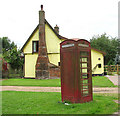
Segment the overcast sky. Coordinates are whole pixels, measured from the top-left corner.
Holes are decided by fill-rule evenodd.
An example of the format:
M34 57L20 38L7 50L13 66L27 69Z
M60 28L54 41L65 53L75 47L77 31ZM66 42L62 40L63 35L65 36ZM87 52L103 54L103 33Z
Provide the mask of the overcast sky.
M95 35L100 35L104 33L104 32L113 37L117 37L118 35L118 1L120 0L1 0L0 3L0 37L4 37L6 36L12 41L13 41L21 48L22 46L26 41L37 25L39 21L39 17L38 12L40 9L40 5L43 4L43 8L45 12L45 17L47 20L51 25L53 28L56 24L59 26L60 30L60 35L64 36L71 39L72 38L78 38L90 40L91 37Z

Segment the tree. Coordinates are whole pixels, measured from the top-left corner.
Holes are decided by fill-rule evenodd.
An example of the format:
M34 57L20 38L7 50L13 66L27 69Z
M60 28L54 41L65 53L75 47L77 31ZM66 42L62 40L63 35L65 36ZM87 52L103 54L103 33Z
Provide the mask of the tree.
M11 40L7 38L9 37L3 37L2 39L1 37L2 43L3 50L2 48L3 54L7 51L12 49L16 47L17 49L17 45L14 44L16 43L9 41Z
M117 52L115 59L115 64L120 64L120 56Z
M91 47L95 48L102 51L106 53L105 60L105 64L113 64L114 62L115 56L116 58L117 50L118 45L119 47L119 42L117 38L113 38L106 35L106 33L103 33L105 34L94 36L93 35L92 39L90 39Z
M2 54L2 39L0 37L0 58Z
M21 52L19 49L18 51L16 47L12 49L7 51L4 55L5 60L10 64L13 69L19 69L22 65L23 67L23 59L20 58Z
M17 50L17 45L13 42L9 41L11 40L7 38L9 37L4 37L0 39L2 39L2 41L3 49L2 47L3 54L3 58L10 64L13 69L19 69L23 64L23 59L20 58L21 52L20 50Z

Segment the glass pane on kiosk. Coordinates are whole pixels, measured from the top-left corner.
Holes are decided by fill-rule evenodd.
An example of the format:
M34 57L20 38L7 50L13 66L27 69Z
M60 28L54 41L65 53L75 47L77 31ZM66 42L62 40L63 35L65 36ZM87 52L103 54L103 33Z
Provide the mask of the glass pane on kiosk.
M83 91L83 96L88 96L89 92L88 89L87 91Z
M86 67L87 69L87 63L82 63L82 67Z
M88 80L83 80L83 84L88 84Z
M82 73L87 73L88 71L88 63L87 62L88 58L82 58L82 63L81 61L82 68L81 66L82 70Z
M81 51L80 54L80 56L88 56L88 52L85 51Z
M87 62L87 58L82 58L82 61L80 62Z
M82 74L82 77L83 79L88 78L88 74Z
M87 69L82 69L82 73L87 73Z
M83 80L82 85L83 83L82 90L82 94L83 96L87 96L89 94L88 87L88 80Z
M88 86L83 86L83 90L89 89L88 88Z
M89 76L88 71L88 57L89 59L88 54L89 56L88 52L84 51L81 51L80 54L80 70L82 71L80 71L82 74L81 73L82 77L81 83L82 85L82 96L88 96L89 94L88 85L89 87L88 78L88 74Z

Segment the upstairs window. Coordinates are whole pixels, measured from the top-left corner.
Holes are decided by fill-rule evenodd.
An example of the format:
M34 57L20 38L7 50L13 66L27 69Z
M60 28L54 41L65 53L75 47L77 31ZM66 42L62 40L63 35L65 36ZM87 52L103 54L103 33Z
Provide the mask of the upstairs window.
M33 47L32 46L33 51L32 49L33 53L37 53L38 51L38 43L39 45L38 41L33 41L32 45Z

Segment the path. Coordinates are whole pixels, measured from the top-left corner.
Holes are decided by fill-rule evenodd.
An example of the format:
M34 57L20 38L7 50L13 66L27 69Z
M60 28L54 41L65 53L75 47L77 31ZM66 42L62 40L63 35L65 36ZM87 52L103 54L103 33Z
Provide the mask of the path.
M61 87L36 87L30 86L32 87L24 86L0 86L1 89L2 87L2 91L25 91L40 92L61 92ZM116 87L109 87L111 88L107 87L94 87L93 90L94 93L118 93L118 88ZM113 85L118 85L118 78L120 78L120 76L116 75L112 76L106 75L107 78L115 84Z
M23 86L0 86L1 89L2 87L2 91L25 91L40 92L61 92L61 87L31 87L25 86L27 87ZM118 93L118 88L116 87L110 87L112 88L107 87L103 88L102 86L102 88L96 87L94 89L93 87L93 92L96 93Z
M106 76L114 85L118 85L119 84L118 81L120 79L120 75L118 76L117 74L113 76L107 75Z

